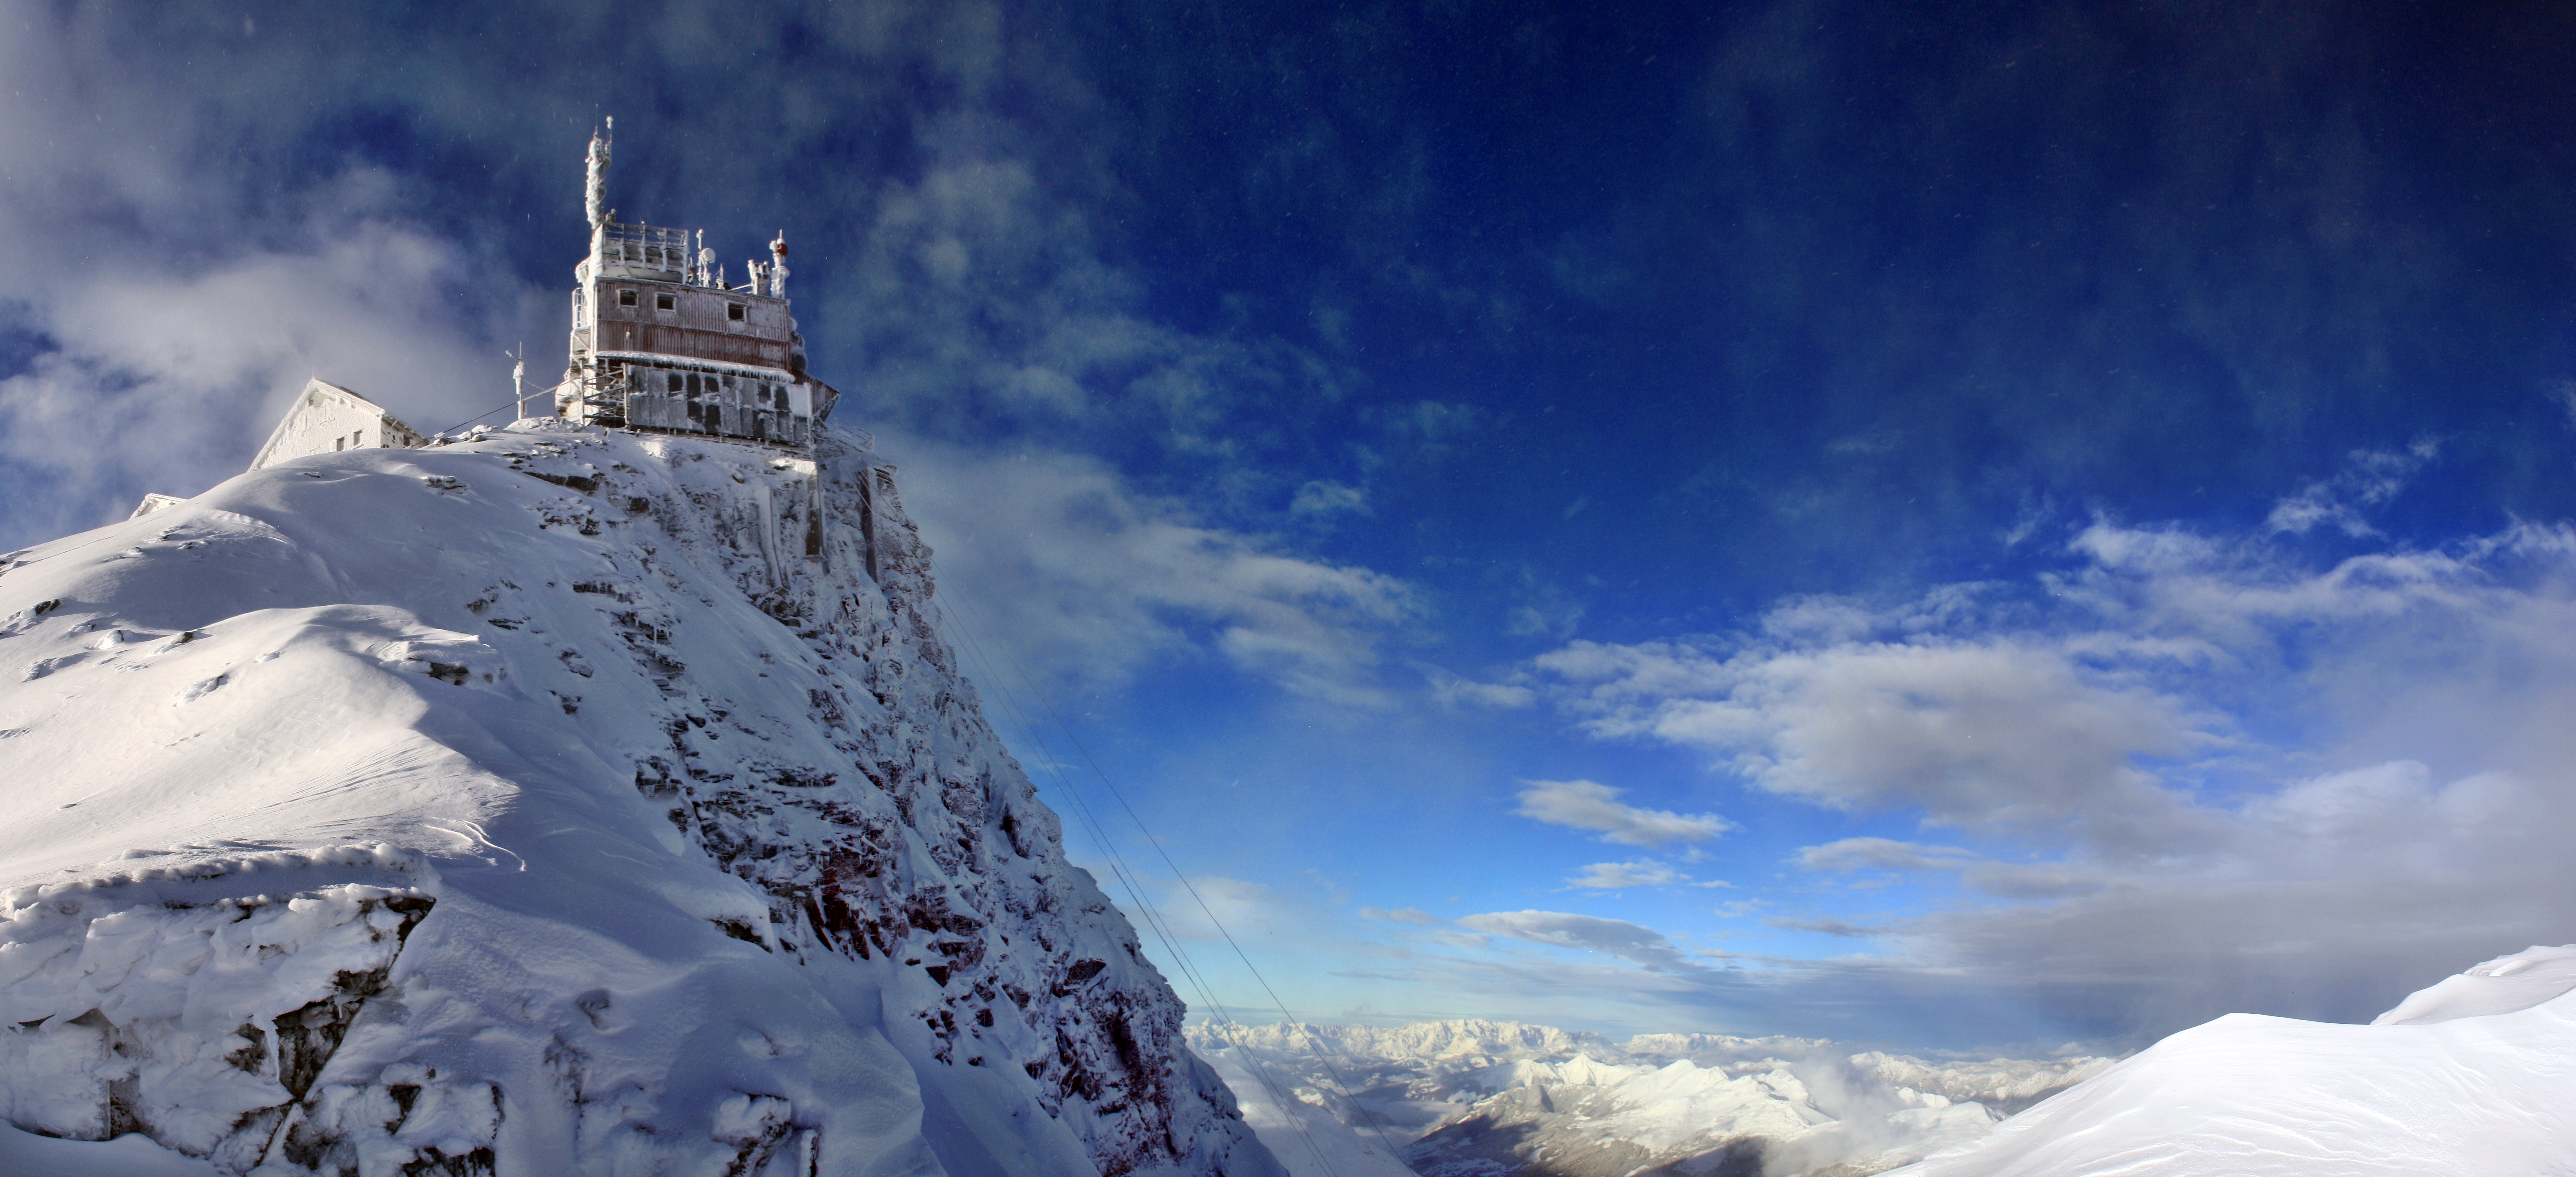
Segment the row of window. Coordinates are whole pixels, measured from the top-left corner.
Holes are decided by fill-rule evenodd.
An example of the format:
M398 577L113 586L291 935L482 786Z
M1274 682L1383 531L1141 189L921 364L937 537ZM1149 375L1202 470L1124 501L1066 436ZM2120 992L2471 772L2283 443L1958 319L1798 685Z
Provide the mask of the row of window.
M714 393L731 381L718 376L665 371L666 392L691 398ZM761 406L784 410L789 407L788 389L784 386L764 382L754 385L754 400ZM638 387L644 386L639 379Z
M676 295L671 293L656 293L655 298L656 310L671 311L676 309ZM639 292L632 289L621 289L618 293L620 306L631 307L639 306ZM747 304L728 303L728 319L734 321L746 321Z

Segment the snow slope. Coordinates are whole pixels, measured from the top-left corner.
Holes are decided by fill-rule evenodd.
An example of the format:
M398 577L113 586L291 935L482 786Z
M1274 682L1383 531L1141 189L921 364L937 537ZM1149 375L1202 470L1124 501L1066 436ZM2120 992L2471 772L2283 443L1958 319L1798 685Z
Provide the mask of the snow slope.
M1982 1141L1896 1172L1911 1177L2340 1177L2459 1174L2487 1177L2576 1173L2576 992L2576 948L2537 948L2490 961L2411 996L2371 1025L2358 1027L2234 1013L2175 1035L2005 1124Z
M1189 1029L1194 1046L1227 1070L1228 1083L1250 1103L1259 1084L1249 1070L1255 1059L1302 1106L1298 1116L1252 1116L1264 1139L1293 1173L1307 1171L1301 1153L1393 1143L1413 1170L1431 1177L1621 1177L1643 1171L1724 1174L1872 1173L1984 1136L2000 1117L1978 1097L2019 1107L2111 1065L2107 1059L1934 1061L1872 1052L1853 1053L1821 1039L1642 1034L1621 1045L1591 1034L1517 1023L1465 1020L1396 1026L1200 1025Z
M0 1122L73 1141L136 1133L229 1173L1276 1174L1218 1077L1181 1044L1181 1006L1091 878L1064 861L1058 825L988 728L940 633L925 549L903 517L889 465L834 438L813 462L723 442L573 430L549 422L446 447L319 454L239 477L180 506L0 558Z

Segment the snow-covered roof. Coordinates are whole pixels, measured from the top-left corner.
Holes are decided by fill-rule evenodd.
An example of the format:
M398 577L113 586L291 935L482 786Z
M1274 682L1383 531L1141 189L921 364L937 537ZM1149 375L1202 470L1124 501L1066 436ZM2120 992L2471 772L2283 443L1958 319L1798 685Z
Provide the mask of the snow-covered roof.
M147 515L164 508L185 502L186 498L153 492L144 495L135 509L129 516L129 520Z
M380 406L344 388L313 378L286 413L247 469L255 471L297 457L352 448L411 448L426 444L427 438Z

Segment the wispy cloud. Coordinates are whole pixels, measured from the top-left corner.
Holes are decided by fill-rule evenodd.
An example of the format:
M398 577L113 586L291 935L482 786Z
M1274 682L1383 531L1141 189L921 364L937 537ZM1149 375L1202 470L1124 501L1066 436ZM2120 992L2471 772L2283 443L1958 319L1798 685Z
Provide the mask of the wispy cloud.
M1437 917L1418 908L1407 907L1390 910L1364 906L1359 909L1359 914L1362 918L1375 921L1413 925L1433 925L1443 922Z
M2296 494L2278 501L2266 521L2273 533L2304 534L2320 526L2331 525L2350 538L2361 538L2380 534L2366 519L2364 511L2397 497L2421 467L2438 456L2438 442L2428 439L2416 442L2404 452L2358 450L2349 455L2345 469L2331 478L2310 482Z
M1886 929L1829 919L1799 919L1779 917L1764 921L1767 925L1785 930L1811 932L1839 938L1865 939L1881 935Z
M1332 481L1309 481L1298 488L1291 500L1290 511L1292 515L1328 516L1345 513L1372 515L1365 493L1359 488Z
M1959 847L1929 845L1872 837L1855 837L1800 849L1799 863L1807 869L1841 871L1868 869L1908 871L1959 870L1981 859L1976 853Z
M1517 814L1550 824L1598 833L1601 840L1652 849L1675 842L1702 842L1712 840L1735 828L1733 823L1713 813L1686 814L1635 807L1617 800L1623 791L1591 781L1526 781L1518 801Z
M1537 693L1530 686L1514 683L1485 683L1464 678L1436 667L1426 666L1419 668L1431 687L1433 700L1445 707L1471 707L1513 709L1528 707L1537 701Z
M2003 899L2038 899L2061 898L2099 890L2103 885L2104 870L2087 864L2062 862L2029 864L1992 861L1963 847L1921 844L1874 837L1857 837L1800 849L1797 860L1806 869L1839 872L1874 870L1905 872L1955 872L1970 890Z
M1298 694L1356 707L1386 707L1396 696L1379 678L1385 643L1419 611L1411 585L1371 570L1310 560L1194 519L1179 504L1141 493L1101 462L1063 452L988 453L891 438L885 447L901 451L908 482L907 501L940 554L946 587L966 599L969 628L988 631L1040 673L1092 682L1116 682L1155 660L1193 653L1216 658Z
M1661 862L1652 860L1589 864L1582 869L1584 873L1566 881L1566 889L1618 890L1647 887L1680 886L1707 886Z
M1627 921L1567 913L1526 910L1470 915L1457 920L1458 924L1481 932L1544 945L1602 953L1658 972L1686 972L1699 970L1662 933Z

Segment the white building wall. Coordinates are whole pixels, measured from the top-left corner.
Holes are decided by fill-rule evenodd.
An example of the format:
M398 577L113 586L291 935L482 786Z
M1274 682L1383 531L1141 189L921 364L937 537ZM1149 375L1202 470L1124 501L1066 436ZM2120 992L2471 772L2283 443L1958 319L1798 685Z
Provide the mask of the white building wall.
M413 448L425 442L423 436L381 408L350 392L314 378L290 408L249 468L254 471L297 457L356 448Z

